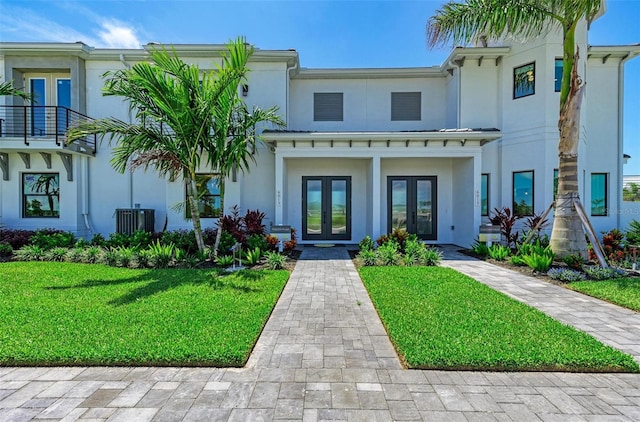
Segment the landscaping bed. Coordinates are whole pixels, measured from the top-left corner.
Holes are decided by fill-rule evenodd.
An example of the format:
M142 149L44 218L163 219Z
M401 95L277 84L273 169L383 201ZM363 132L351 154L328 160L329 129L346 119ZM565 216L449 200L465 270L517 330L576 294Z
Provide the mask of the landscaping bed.
M535 309L512 299L452 269L437 267L388 267L359 267L360 275L385 326L398 352L408 367L426 369L532 371L636 372L640 369L630 356L601 343L591 336L556 321Z
M229 273L216 269L133 269L109 267L104 265L57 262L0 262L0 365L107 365L244 366L289 276L287 271L244 271Z

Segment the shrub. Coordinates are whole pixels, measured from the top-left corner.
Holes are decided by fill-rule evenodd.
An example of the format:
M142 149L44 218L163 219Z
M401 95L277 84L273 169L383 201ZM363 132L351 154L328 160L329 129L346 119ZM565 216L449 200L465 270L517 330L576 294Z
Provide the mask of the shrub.
M113 249L115 253L115 265L119 267L128 268L132 262L135 251L133 248L120 246Z
M44 260L48 261L61 262L65 260L65 257L67 253L68 249L64 247L54 247L45 252L44 256Z
M585 280L586 278L585 274L581 272L572 269L564 268L552 268L546 273L549 277L555 280L566 282L573 282Z
M278 245L280 241L276 236L268 235L265 237L266 243L267 241L268 246L265 250L275 251L278 249Z
M400 263L403 265L408 267L417 265L419 263L418 256L414 254L409 254L405 253L404 255L401 255Z
M262 251L265 251L269 249L269 244L266 239L264 235L258 234L252 234L247 239L247 249L253 249L258 248Z
M540 272L547 272L551 266L553 262L553 256L545 255L543 254L533 253L528 255L522 255L522 259L525 263L527 265L535 271Z
M186 230L182 229L182 230L167 231L163 232L159 240L163 244L173 244L177 248L181 249L189 253L194 253L199 250L197 244L195 234L193 230ZM150 244L149 243L142 248L147 248Z
M90 245L94 246L105 247L107 246L107 241L103 235L98 233L93 236L90 242Z
M374 242L371 237L368 235L360 241L358 245L360 251L370 251L374 249Z
M218 224L218 228L223 230L223 236L225 232L229 234L238 242L243 243L245 242L245 234L243 228L243 219L240 215L238 205L232 207L231 213L223 216L219 218ZM219 249L223 250L222 248Z
M389 236L385 234L384 234L377 238L376 241L377 245L380 246L381 246L389 242Z
M571 254L564 257L563 261L566 265L575 270L580 270L584 262L583 258L580 255L576 254Z
M55 230L46 229L36 231L34 235L30 239L30 244L37 246L46 251L47 250L58 247L70 248L74 246L76 239L74 234L70 232L63 232Z
M356 258L362 265L367 266L375 266L376 264L377 259L377 255L375 251L372 249L368 249L370 250L364 249L366 250L362 250L357 254Z
M640 222L634 219L631 222L628 229L625 234L628 242L633 245L640 245Z
M471 250L477 255L482 256L487 256L489 252L489 248L486 243L482 242L478 242L480 241L476 239L471 246Z
M398 265L401 260L401 254L399 251L399 246L397 242L393 240L390 240L385 243L379 246L376 251L378 264L380 265L389 266Z
M13 248L10 243L6 242L1 242L0 245L0 256L5 257L10 257L13 253Z
M134 268L147 268L149 265L149 261L150 253L147 248L142 250L134 250L133 255L131 259L130 266Z
M283 246L283 250L286 252L291 252L297 245L297 239L296 230L295 228L291 228L291 239L290 241L286 241Z
M36 245L27 245L15 251L15 255L16 259L23 261L39 261L43 259L45 251L40 247Z
M104 262L104 251L101 247L97 246L89 246L91 247L84 248L82 254L82 262L91 264L100 263Z
M626 272L622 270L615 268L609 267L605 268L598 266L584 266L583 269L589 278L595 280L603 280L619 278L625 276Z
M244 229L244 234L249 237L255 235L264 236L266 233L265 226L263 223L264 218L266 217L265 213L258 210L247 210L246 214L242 218L241 222L242 224L241 228Z
M223 231L221 235L221 238L218 250L219 250L221 254L231 254L231 248L237 243L237 239L231 234L227 232Z
M66 262L70 262L77 263L82 262L84 250L82 248L78 248L74 247L75 248L68 249L65 255L64 259Z
M396 242L400 251L404 251L405 244L408 239L412 238L412 235L403 229L399 229L395 228L389 236L389 239ZM416 240L418 238L413 235L413 236Z
M502 209L495 208L493 212L495 214L490 218L491 224L500 226L501 234L505 239L507 243L507 246L516 245L519 235L517 231L514 232L515 224L521 217L511 212L510 207L505 207Z
M244 257L244 262L248 265L255 265L259 262L262 255L262 252L260 248L255 248L251 250L247 250Z
M535 237L537 240L541 235L541 231L547 227L549 223L548 219L542 219L542 214L535 214L532 216L526 217L524 225L527 230L527 234L535 229L538 224L540 224L536 230Z
M420 252L419 260L422 265L431 266L437 266L442 259L442 252L438 249L434 247L424 247Z
M410 266L418 264L420 261L420 257L426 247L423 242L415 238L409 238L405 243L405 248L404 255L402 261L405 266Z
M226 267L232 265L233 261L233 257L230 255L220 255L215 258L215 262L217 266Z
M270 269L275 270L279 269L283 269L286 262L286 257L276 252L267 252L265 256L266 256L267 264Z
M510 262L512 265L521 266L525 266L526 264L521 255L514 255L510 257Z
M0 229L0 243L8 243L14 249L12 250L17 250L29 244L31 236L32 236L36 233L34 231L24 230Z
M147 250L149 251L149 264L154 268L167 268L173 261L175 257L176 251L176 246L172 243L166 244L162 244L158 241L151 244Z
M509 247L498 244L495 244L488 248L488 253L491 258L499 261L503 261L510 255L511 251Z

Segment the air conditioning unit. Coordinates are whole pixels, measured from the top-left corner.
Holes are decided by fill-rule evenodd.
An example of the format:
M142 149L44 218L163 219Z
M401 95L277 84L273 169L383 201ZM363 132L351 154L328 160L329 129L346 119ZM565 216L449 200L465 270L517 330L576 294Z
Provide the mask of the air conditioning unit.
M129 235L139 230L150 232L154 231L155 220L154 213L155 210L151 209L145 209L136 208L132 209L116 209L116 232L120 234L125 234Z

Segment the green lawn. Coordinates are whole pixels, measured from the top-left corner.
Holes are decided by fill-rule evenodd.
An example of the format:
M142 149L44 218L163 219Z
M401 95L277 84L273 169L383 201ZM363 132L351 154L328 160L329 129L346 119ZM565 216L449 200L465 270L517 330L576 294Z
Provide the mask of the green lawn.
M640 312L640 279L636 278L630 279L624 278L602 281L587 281L577 282L566 284L571 289L618 305Z
M360 274L396 348L409 367L443 369L566 371L626 371L639 372L639 367L630 356L602 344L592 337L560 323L533 308L512 299L454 270L440 267L361 267Z
M177 365L242 366L248 357L288 278L288 271L245 271L228 275L212 270L132 270L96 265L43 262L11 262L0 264L0 365Z

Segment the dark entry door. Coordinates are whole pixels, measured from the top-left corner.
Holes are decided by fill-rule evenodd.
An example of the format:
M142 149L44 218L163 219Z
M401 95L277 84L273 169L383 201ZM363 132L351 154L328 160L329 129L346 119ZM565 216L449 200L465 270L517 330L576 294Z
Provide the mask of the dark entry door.
M387 200L388 208L388 229L389 233L394 229L402 229L415 234L421 239L428 240L437 240L437 176L389 176L387 188L388 196Z
M302 206L303 216L302 221L302 240L351 240L351 176L303 176L303 191Z

